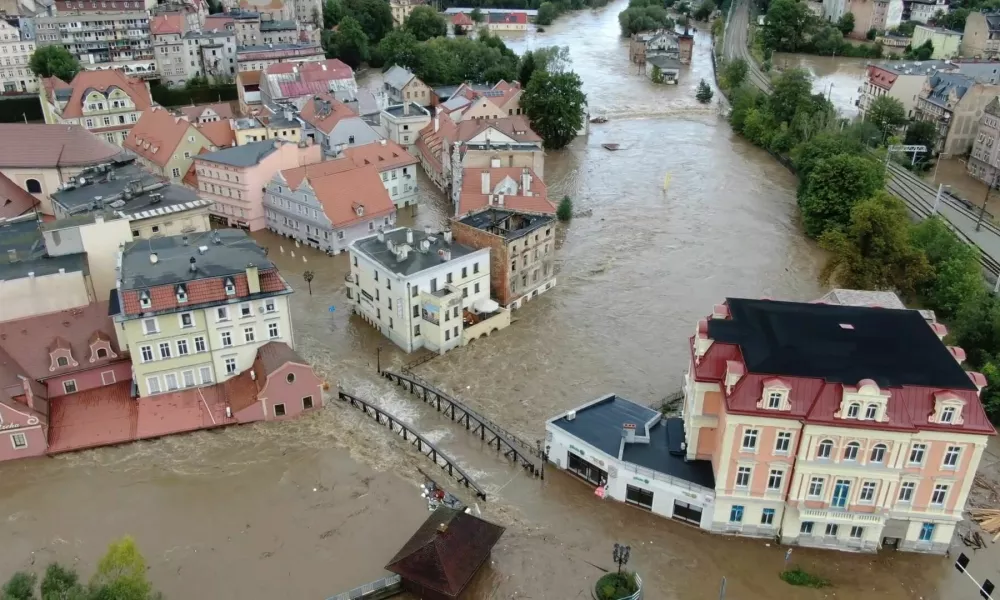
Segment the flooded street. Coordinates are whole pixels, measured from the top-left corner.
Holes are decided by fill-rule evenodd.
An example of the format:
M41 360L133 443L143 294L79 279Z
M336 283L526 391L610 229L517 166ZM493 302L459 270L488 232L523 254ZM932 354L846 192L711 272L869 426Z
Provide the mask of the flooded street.
M870 62L882 62L871 59L835 57L784 53L779 52L773 54L772 61L776 70L799 68L808 71L813 77L813 91L827 96L841 115L852 118L859 113L855 103L860 97L859 89L863 82L866 71L866 65Z
M603 9L564 16L546 31L508 40L517 51L565 44L589 95L591 112L611 118L563 151L547 154L545 173L552 199L570 195L580 216L559 231L558 287L515 313L515 324L495 336L418 366L414 371L528 441L542 437L545 419L611 391L647 404L679 389L687 361L686 341L698 320L727 295L812 300L825 290L816 280L824 257L802 234L795 204L796 179L768 155L734 135L712 105L699 105L693 96L699 79L713 80L708 34L697 33L694 64L682 71L678 87L654 86L628 62L627 42L619 37L617 15L626 3L620 0ZM330 396L325 410L293 422L258 424L0 466L1 575L61 559L89 574L110 540L131 533L149 560L151 581L170 598L322 599L379 577L385 564L428 514L419 494L420 467L471 503L472 499L412 448L367 417ZM778 579L785 550L763 540L737 540L709 534L624 505L597 499L589 486L550 468L544 481L532 479L412 396L375 375L376 358L397 369L411 360L350 312L344 288L348 256L330 258L266 233L254 234L297 292L292 298L297 349L332 384L379 405L415 427L453 456L489 494L479 505L485 517L507 527L490 566L477 576L469 599L522 598L561 600L589 597L588 589L610 564L615 541L633 546L631 566L643 575L649 600L717 598L720 578L728 577L727 599L804 598L970 600L978 595L944 558L885 553L875 556L796 549L792 562L833 581L835 587L822 590L791 588ZM404 209L399 223L444 227L449 213L445 199L421 176L423 199L415 215ZM977 576L999 563L992 548L972 559ZM301 275L306 269L316 272L310 296ZM604 142L620 143L619 153L601 149Z

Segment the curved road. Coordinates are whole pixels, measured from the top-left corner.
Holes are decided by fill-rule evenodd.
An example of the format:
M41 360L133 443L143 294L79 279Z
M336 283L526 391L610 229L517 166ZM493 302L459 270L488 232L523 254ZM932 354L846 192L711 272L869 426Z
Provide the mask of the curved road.
M1000 279L1000 230L987 220L977 232L975 225L978 215L955 199L949 194L945 194L935 210L962 240L978 248L981 253L981 262L985 270ZM748 64L750 81L763 92L771 92L770 78L760 70L748 49L749 11L749 0L733 0L725 31L723 52L726 59L741 58ZM925 219L934 212L936 190L922 180L898 165L890 164L887 173L886 190L903 200L917 219Z

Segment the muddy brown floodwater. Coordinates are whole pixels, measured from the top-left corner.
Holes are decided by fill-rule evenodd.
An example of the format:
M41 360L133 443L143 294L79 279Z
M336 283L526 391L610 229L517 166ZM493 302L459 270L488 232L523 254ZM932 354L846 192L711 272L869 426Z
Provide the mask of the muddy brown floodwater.
M565 150L547 155L546 176L552 197L571 196L580 215L560 230L558 287L516 313L516 324L495 336L421 365L416 371L529 441L542 437L544 418L612 391L641 402L652 402L679 388L686 363L685 342L698 318L726 296L813 299L823 290L816 281L823 256L802 235L794 203L795 179L767 155L733 135L713 105L701 106L693 98L699 78L712 79L708 36L697 34L695 59L677 87L656 87L634 72L617 30L621 0L601 10L563 17L545 33L510 39L517 50L555 44L569 46L574 69L583 77L593 113L612 117ZM170 598L321 599L381 576L382 566L428 514L416 488L429 461L357 411L329 398L327 409L293 422L262 424L0 465L1 575L61 559L89 573L111 538L134 535L149 560L151 580ZM468 597L566 600L588 597L587 587L609 566L614 541L633 545L632 566L643 574L649 600L716 598L720 578L728 577L728 598L973 599L976 595L942 558L893 554L870 556L796 549L793 561L832 580L836 587L822 591L791 589L778 579L785 551L764 541L716 537L620 504L597 500L589 487L550 468L544 482L533 480L484 449L465 432L374 374L378 346L384 363L398 367L409 360L348 311L343 281L349 265L346 256L330 258L262 232L256 235L297 291L292 300L298 350L330 381L408 420L452 455L489 491L482 513L509 528ZM423 204L401 222L444 226L448 204L423 179ZM973 560L981 575L997 565L995 553ZM301 277L306 268L316 273L311 296ZM615 154L601 149L602 142L619 142L623 149ZM438 481L461 494L444 475Z

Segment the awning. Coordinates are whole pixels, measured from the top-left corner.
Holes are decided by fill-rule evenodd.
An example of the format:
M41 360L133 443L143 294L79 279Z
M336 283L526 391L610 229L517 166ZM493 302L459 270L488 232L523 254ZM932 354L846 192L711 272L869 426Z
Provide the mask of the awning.
M499 308L499 304L493 300L488 298L477 301L473 306L473 310L478 313L491 313L497 311Z

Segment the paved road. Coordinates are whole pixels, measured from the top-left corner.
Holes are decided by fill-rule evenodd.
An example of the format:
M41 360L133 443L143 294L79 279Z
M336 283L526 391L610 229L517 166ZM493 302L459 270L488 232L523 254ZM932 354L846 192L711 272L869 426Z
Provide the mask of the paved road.
M1000 279L1000 230L987 220L982 223L980 230L976 231L978 212L974 207L969 207L946 193L936 210L961 239L979 249L984 269ZM723 51L726 59L743 58L749 66L749 81L764 92L771 92L770 78L758 68L749 51L747 44L749 21L749 0L734 0L726 27ZM919 219L927 218L933 212L937 190L898 165L889 164L886 189L904 201L912 213Z

